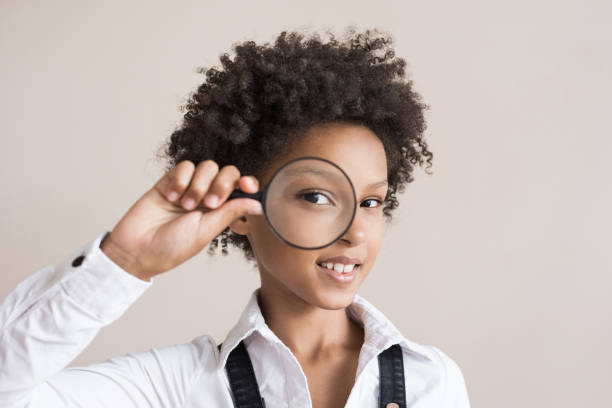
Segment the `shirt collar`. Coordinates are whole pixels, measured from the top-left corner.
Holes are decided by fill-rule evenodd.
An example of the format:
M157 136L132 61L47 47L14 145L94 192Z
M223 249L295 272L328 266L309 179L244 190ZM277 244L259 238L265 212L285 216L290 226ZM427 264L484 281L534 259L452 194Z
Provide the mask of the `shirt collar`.
M364 343L361 350L359 368L373 358L393 344L399 344L404 350L433 361L434 357L426 347L411 341L404 337L388 318L379 310L360 295L356 294L351 304L345 309L348 316L364 328ZM257 300L261 288L257 288L253 292L238 321L230 331L223 342L219 355L217 368L221 369L225 366L229 353L243 340L256 331L269 341L282 344L282 342L266 324Z

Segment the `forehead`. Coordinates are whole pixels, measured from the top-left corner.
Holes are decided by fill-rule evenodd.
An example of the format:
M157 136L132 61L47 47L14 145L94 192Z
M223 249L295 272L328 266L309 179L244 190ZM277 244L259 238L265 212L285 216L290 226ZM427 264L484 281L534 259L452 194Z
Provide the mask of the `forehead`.
M272 162L262 177L262 182L267 183L274 171L291 159L306 156L316 156L332 161L345 171L349 176L357 189L361 186L386 179L387 173L386 157L383 144L377 136L367 127L349 124L335 123L313 126L295 140L288 151Z

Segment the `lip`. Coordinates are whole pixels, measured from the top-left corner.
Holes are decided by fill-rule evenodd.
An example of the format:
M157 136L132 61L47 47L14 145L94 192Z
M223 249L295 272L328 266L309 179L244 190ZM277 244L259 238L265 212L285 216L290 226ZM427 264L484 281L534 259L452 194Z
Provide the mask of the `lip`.
M348 284L354 281L356 275L360 270L361 265L355 267L351 272L345 273L340 273L333 270L329 270L320 266L317 263L316 266L320 271L324 273L333 280L338 283L343 284Z
M333 263L352 264L362 264L362 260L355 258L351 258L344 256L339 256L335 257L324 260L317 261L317 263L326 263L330 262Z

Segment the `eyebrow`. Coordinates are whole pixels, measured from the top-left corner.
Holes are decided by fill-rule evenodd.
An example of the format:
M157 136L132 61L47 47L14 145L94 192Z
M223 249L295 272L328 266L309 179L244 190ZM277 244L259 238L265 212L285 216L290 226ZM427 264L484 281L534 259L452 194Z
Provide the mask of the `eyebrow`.
M373 183L367 186L367 188L375 188L387 185L388 183L388 181L386 179L381 181Z
M319 169L312 167L301 167L299 168L293 168L289 171L285 169L285 173L295 175L293 174L311 173L319 176L328 177L333 175L335 173L332 173Z
M337 174L325 171L311 167L303 167L296 169L292 169L287 174L294 174L311 173L319 176L326 177L333 177ZM369 184L366 188L370 189L371 188L377 188L388 185L388 181L389 180L385 179L380 181Z
M335 172L330 172L312 167L302 167L300 168L293 168L288 171L286 170L286 174L293 175L297 175L301 174L306 173L312 174L323 178L332 179L337 179L343 177L339 177L339 173Z

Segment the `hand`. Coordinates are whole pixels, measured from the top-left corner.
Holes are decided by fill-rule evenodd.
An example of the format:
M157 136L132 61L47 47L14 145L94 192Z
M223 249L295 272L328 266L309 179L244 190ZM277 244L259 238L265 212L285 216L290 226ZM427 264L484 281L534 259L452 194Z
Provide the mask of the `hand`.
M247 198L226 199L236 187L247 193L256 193L260 184L254 176L241 176L238 168L232 165L224 166L220 171L217 163L211 160L204 161L195 166L193 162L186 160L179 163L165 175L133 205L101 243L100 247L110 259L125 270L141 279L149 281L151 277L169 270L197 254L214 238L236 219L249 214L263 214L259 201ZM215 195L218 200L217 204L209 205L208 197Z

